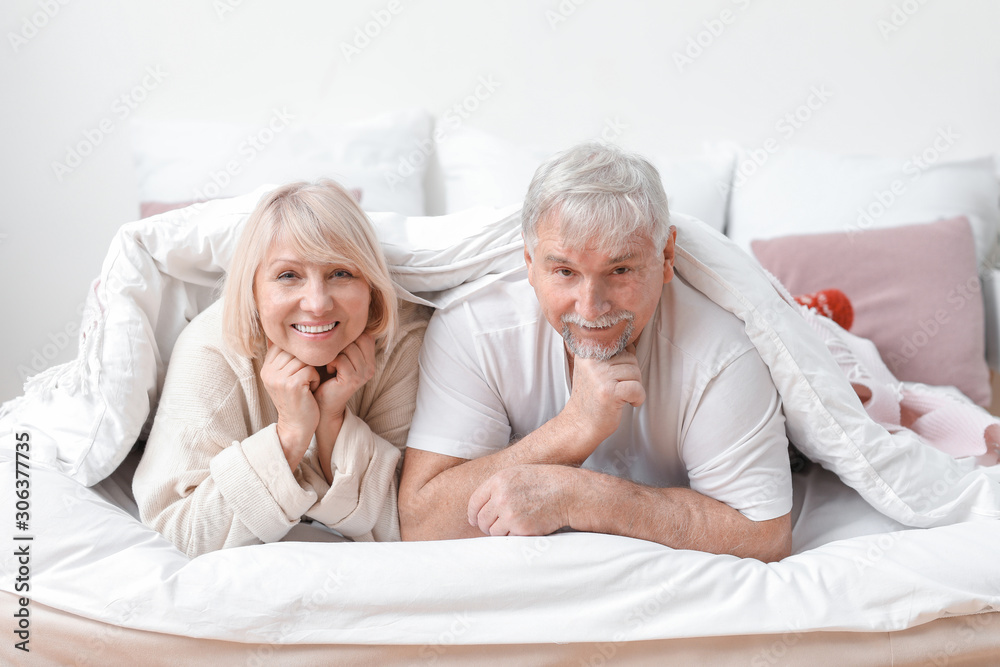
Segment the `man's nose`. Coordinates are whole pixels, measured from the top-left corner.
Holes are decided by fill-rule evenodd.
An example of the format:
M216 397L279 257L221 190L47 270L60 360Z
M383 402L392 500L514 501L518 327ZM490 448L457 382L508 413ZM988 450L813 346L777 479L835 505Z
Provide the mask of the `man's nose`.
M607 294L606 286L599 280L584 280L581 285L577 301L577 311L580 316L590 321L594 321L612 310Z

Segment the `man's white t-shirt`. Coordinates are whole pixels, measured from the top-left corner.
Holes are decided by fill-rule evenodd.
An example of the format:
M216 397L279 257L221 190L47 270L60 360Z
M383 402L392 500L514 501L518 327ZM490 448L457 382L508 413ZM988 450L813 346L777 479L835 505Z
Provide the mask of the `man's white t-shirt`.
M635 345L647 399L638 409L625 404L619 428L584 462L583 467L657 487L685 486L729 505L755 522L780 517L790 511L792 502L790 469L781 403L768 370L745 333L742 322L676 276L664 286L660 304ZM406 446L468 460L489 454L534 431L561 411L571 394L571 378L563 339L544 317L524 272L518 272L433 315L426 332L420 358L420 375L416 410Z

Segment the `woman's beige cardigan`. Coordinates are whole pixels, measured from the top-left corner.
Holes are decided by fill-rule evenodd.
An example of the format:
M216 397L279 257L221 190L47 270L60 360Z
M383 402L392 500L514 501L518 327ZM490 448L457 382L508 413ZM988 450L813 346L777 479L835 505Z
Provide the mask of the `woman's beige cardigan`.
M295 472L289 468L276 434L277 412L261 381L258 362L232 353L223 344L220 300L197 317L184 329L174 348L153 426L132 485L142 521L154 528L192 557L223 548L279 540L305 516L356 540L398 541L397 468L414 409L418 376L417 359L430 310L404 302L400 308L400 331L391 349L377 352L375 376L349 399L344 423L332 452L333 484L327 484L317 457L315 439Z

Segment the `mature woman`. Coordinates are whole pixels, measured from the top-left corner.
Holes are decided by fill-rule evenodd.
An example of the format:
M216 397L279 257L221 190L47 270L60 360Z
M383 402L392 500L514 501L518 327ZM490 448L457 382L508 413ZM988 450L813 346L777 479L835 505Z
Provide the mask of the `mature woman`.
M174 346L156 417L132 485L143 521L165 535L190 556L226 547L277 541L305 517L356 540L399 540L397 505L397 466L412 416L417 379L417 357L429 309L397 301L383 254L369 220L348 193L334 182L283 185L263 198L251 215L238 243L221 300L193 319Z

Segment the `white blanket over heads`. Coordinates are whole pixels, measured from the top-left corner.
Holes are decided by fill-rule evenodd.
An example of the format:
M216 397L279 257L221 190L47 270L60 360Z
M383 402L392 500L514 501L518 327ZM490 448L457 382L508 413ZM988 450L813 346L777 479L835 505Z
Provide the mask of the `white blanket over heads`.
M33 436L33 464L53 467L90 486L111 474L150 423L172 346L182 328L214 299L216 287L230 261L241 228L259 198L272 188L268 185L248 195L201 204L122 226L87 301L78 359L29 379L25 396L4 405L0 419L4 447L13 450L13 430L29 430ZM890 433L871 420L824 344L779 293L759 266L724 236L696 220L675 213L678 236L675 268L691 285L745 322L747 333L768 366L783 402L789 438L805 455L834 472L883 514L909 526L925 527L1000 516L1000 469L976 466L973 460L956 460L924 444L910 430ZM407 218L394 214L371 214L403 296L442 306L523 265L518 210L473 209L464 213L430 218Z

